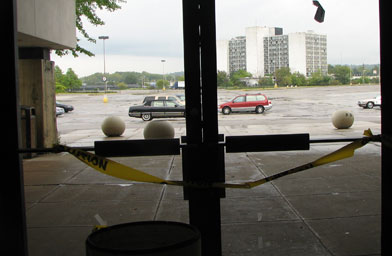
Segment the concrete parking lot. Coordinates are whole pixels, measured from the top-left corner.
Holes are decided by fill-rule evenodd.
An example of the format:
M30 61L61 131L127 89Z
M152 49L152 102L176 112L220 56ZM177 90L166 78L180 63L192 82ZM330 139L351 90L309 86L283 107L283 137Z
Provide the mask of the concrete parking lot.
M223 255L326 255L381 255L380 235L381 229L381 148L379 143L371 143L356 151L354 157L285 177L250 190L226 189L226 198L221 199ZM30 255L84 255L84 241L94 226L103 220L109 225L144 220L168 220L188 223L188 202L183 200L182 188L178 187L137 183L106 176L91 169L67 153L45 155L24 160L24 171L29 251ZM375 85L329 87L292 88L252 91L219 90L217 102L222 103L239 94L258 92L264 93L273 101L273 108L263 114L219 114L219 132L226 135L310 133L311 138L336 138L361 137L364 130L370 128L375 135L381 132L380 108L364 109L357 106L357 100L377 96L381 87ZM145 121L127 116L129 105L140 104L146 95L183 93L183 91L161 91L131 90L109 95L109 103L103 103L103 95L70 94L58 95L57 100L74 106L75 110L57 118L58 129L61 143L71 146L92 146L95 140L107 140L100 127L105 117L112 115L120 116L127 125L123 136L113 139L142 139ZM345 145L343 142L342 143L312 144L309 151L294 151L253 153L249 152L225 154L226 181L237 182L255 180L314 160ZM114 158L114 160L163 178L173 180L182 180L182 160L180 156L174 156ZM330 116L339 109L346 109L352 112L355 118L354 124L350 129L340 130L333 127ZM176 137L186 135L184 118L166 119L175 127Z
M289 88L251 91L235 90L218 90L218 104L228 101L238 94L263 92L272 100L273 108L260 115L253 114L244 114L218 115L219 120L220 132L226 135L287 133L308 133L312 136L361 136L364 129L371 128L376 133L380 132L381 113L380 108L364 109L357 106L358 100L375 96L380 94L380 87L375 85L368 86L341 86L302 88ZM184 94L184 90L168 90L164 91L148 90L129 90L114 94L108 94L109 103L103 103L103 96L91 94L66 94L57 96L57 100L75 106L74 111L58 117L57 122L61 142L70 145L79 145L83 146L90 145L95 140L106 139L99 127L107 116L113 115L121 117L126 124L126 130L122 138L141 138L141 131L147 123L137 118L128 117L128 108L132 105L137 105L141 104L145 96L152 95L177 94ZM354 124L349 130L338 130L334 128L331 122L332 113L341 109L350 110L354 115ZM177 137L185 135L185 118L172 118L167 120L175 127Z

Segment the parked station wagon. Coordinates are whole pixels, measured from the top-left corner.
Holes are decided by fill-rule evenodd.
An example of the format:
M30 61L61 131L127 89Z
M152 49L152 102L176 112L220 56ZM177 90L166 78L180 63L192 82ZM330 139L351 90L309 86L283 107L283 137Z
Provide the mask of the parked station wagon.
M157 96L146 96L143 101L143 103L148 102L146 101L159 100L169 100L174 101L181 104L181 105L185 105L185 99L181 99L179 96L175 95L161 95Z
M129 116L132 117L141 118L145 121L149 121L155 118L183 117L185 116L185 107L177 102L169 100L150 100L143 103L143 105L135 106L131 106L129 109Z
M219 105L219 109L221 110L223 114L227 115L233 112L254 112L258 114L260 114L267 110L270 110L272 107L272 102L268 99L266 95L262 94L243 94L245 95L240 95L235 97L235 98L228 102Z

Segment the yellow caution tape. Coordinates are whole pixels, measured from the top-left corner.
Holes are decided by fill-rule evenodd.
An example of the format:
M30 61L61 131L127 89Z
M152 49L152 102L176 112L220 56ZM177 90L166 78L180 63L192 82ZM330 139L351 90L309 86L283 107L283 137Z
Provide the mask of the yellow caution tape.
M281 172L265 178L250 182L239 184L231 184L229 183L221 184L218 183L214 185L220 187L233 188L252 188L263 184L287 175L293 174L299 172L313 168L319 166L330 163L350 157L354 155L355 150L360 148L367 144L374 137L370 129L364 131L364 135L368 137L357 140L339 149L312 162Z
M201 187L208 188L206 187L225 188L252 188L285 176L326 164L340 160L353 156L355 151L365 145L370 141L374 140L375 137L369 129L364 132L365 137L361 139L353 141L353 142L337 150L314 161L264 178L259 180L242 183L214 183L210 184L192 183L181 181L172 181L163 179L146 173L128 166L124 165L103 157L78 149L65 146L61 146L68 152L80 160L101 173L126 180L150 183L174 185L180 186Z
M146 173L125 165L116 162L111 160L79 149L73 148L66 146L61 146L68 152L74 156L81 161L85 163L94 169L102 173L125 180L135 181L140 182L154 183L163 184L170 184L175 185L176 182L171 182L152 175Z
M252 188L282 177L288 175L292 174L313 168L319 166L347 158L353 156L355 150L363 146L368 142L364 143L360 139L359 141L355 141L340 149L334 152L309 163L290 169L273 175L262 179L250 182L239 184L223 184L223 187L232 188ZM222 185L217 184L215 184L220 187Z

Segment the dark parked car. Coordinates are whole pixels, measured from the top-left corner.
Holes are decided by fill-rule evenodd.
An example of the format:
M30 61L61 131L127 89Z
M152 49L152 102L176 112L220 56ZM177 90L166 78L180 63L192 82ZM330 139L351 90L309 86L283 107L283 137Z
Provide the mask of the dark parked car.
M129 107L129 116L132 117L142 118L145 121L149 121L155 118L183 117L185 116L185 106L173 101L169 100L153 100L147 101L142 105L134 106Z
M74 109L73 106L60 103L61 102L56 102L56 107L58 107L63 108L65 113L66 113L73 110Z
M148 101L157 100L169 100L174 101L182 105L185 105L185 97L182 99L176 95L160 95L158 96L146 96L143 101L143 104Z

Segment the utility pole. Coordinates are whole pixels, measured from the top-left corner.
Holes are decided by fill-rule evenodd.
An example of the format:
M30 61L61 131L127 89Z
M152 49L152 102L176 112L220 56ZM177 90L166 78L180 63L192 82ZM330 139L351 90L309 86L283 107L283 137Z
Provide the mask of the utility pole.
M103 80L105 84L105 92L103 100L104 103L107 103L108 101L107 94L106 96L107 92L107 85L106 68L106 62L105 64L106 60L104 59L106 59L105 54L105 40L109 39L109 37L107 36L99 36L98 38L103 40L103 49L104 63L104 67Z
M164 72L165 68L164 70L164 65L166 61L167 60L163 59L161 60L163 67L163 81L162 85L163 87L162 88L164 92L165 90L165 70Z

